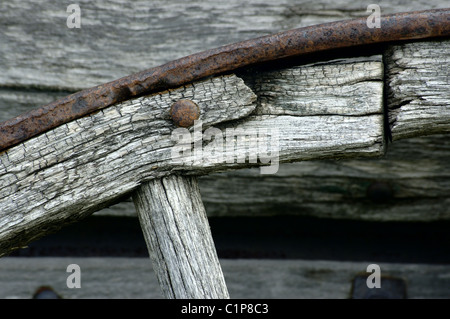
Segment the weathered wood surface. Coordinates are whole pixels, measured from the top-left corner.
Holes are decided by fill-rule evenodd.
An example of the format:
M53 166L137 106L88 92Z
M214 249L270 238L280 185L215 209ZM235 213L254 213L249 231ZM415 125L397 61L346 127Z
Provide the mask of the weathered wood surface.
M142 185L134 194L133 198L146 242L156 275L165 298L176 299L230 298L228 292L211 233L208 221L195 177L185 177L172 175L161 179L156 179Z
M386 53L386 63L387 81L386 85L387 103L389 110L389 120L394 140L417 136L420 129L420 135L439 133L450 133L450 85L449 81L450 75L450 41L435 41L433 46L426 42L412 43L406 46L391 46Z
M290 29L326 22L367 16L367 1L341 0L324 0L300 3L293 0L271 0L267 1L251 0L243 2L239 0L224 1L216 0L209 1L197 0L187 2L182 0L156 1L137 0L133 1L118 0L113 2L106 0L95 1L83 0L77 2L81 10L81 29L69 29L66 25L68 4L57 0L5 0L0 3L0 20L3 27L0 31L1 54L0 59L0 87L12 87L26 90L27 87L51 90L77 90L97 85L206 49ZM438 0L405 2L400 0L379 3L382 14L448 7L448 1Z
M155 273L148 265L148 260L144 258L100 258L96 257L82 258L76 257L60 258L33 258L32 262L27 258L0 258L0 298L7 299L30 298L38 287L44 284L50 285L63 297L69 299L91 299L106 298L110 299L145 298L163 298ZM284 260L220 259L230 294L233 298L242 299L263 298L276 299L348 299L351 295L352 281L357 274L365 273L369 262L362 262L319 260ZM450 298L450 270L448 265L434 265L403 263L379 263L382 274L402 278L407 282L407 297L413 299L423 299ZM82 289L67 289L66 281L68 274L66 270L67 266L73 263L79 264L82 274Z
M307 73L300 70L312 68L310 80L303 85L313 85L320 96L321 90L329 92L330 87L326 74L346 74L346 79L328 102L332 105L336 95L341 94L348 104L352 104L352 97L346 95L363 82L377 82L378 90L366 91L366 100L378 99L378 103L356 116L345 107L340 107L342 115L336 115L337 107L331 115L324 114L320 108L317 116L311 114L295 114L279 116L265 114L247 116L244 121L232 121L250 114L256 107L256 96L237 76L228 76L205 81L178 89L128 101L67 124L10 149L1 154L2 189L0 203L3 208L1 228L2 238L22 242L22 238L35 238L32 230L59 224L85 216L105 206L136 189L141 182L173 173L177 171L195 175L258 164L238 163L239 154L261 154L257 144L239 142L231 152L237 159L228 164L207 155L206 150L215 143L206 144L200 161L185 161L173 164L172 149L174 145L171 134L175 127L168 116L170 105L181 97L190 98L199 104L202 111L203 130L214 124L225 133L227 128L243 127L245 135L265 131L270 135L274 128L279 129L276 146L280 162L318 157L371 156L382 155L384 146L383 141L381 93L381 63L369 58L368 61L349 61L318 67L308 66L288 72L290 78L295 82L295 75L304 80ZM270 89L259 89L258 94L270 93ZM314 78L320 73L320 85ZM5 239L3 245L11 245ZM332 75L328 80L334 82ZM24 236L24 229L29 233ZM362 72L352 72L358 69Z
M21 2L12 1L1 4L5 10L1 11L8 27L1 34L1 42L9 44L1 48L6 51L0 64L5 67L6 72L2 72L1 84L4 89L0 92L9 94L9 101L14 91L20 96L24 87L41 88L45 90L56 89L74 90L116 78L161 62L153 64L148 57L159 59L163 62L173 59L170 52L180 52L180 56L198 51L208 47L217 46L215 40L219 44L225 44L219 41L231 42L284 29L300 26L304 23L309 24L339 19L357 15L368 15L365 11L367 3L361 4L345 2L346 4L327 4L326 9L319 4L314 4L312 8L287 3L282 7L284 3L270 4L262 7L250 4L254 19L242 19L241 23L236 24L236 19L241 19L243 15L230 14L237 11L228 11L228 5L241 6L237 3L222 4L221 8L225 9L222 14L219 24L223 28L221 23L230 24L231 28L214 29L206 28L211 34L212 43L201 39L198 33L184 34L183 42L167 36L167 30L174 26L179 27L178 21L172 21L168 24L161 23L162 19L167 22L167 14L173 14L187 8L179 4L179 8L168 11L172 5L164 6L158 11L149 10L143 13L141 17L135 17L137 22L130 27L128 23L120 23L121 15L129 20L129 14L136 14L134 6L137 2L129 5L126 10L121 10L122 15L113 14L120 6L108 6L102 3L104 10L99 11L95 10L97 4L91 4L85 3L87 16L85 16L86 28L77 31L83 31L86 37L73 37L75 30L65 28L66 16L65 7L61 9L57 3L49 2L47 10L43 13L36 9L39 3L33 3L34 8L23 7ZM101 143L96 145L96 135L100 136L116 129L122 124L127 122L130 118L126 110L121 114L116 114L117 105L109 111L101 112L101 118L109 114L115 123L108 128L100 126L89 132L85 131L90 124L86 124L85 119L75 122L70 125L61 127L57 133L67 138L57 143L55 131L41 136L41 142L47 144L47 151L38 152L36 140L28 142L27 157L29 151L34 150L35 157L30 156L30 164L24 164L21 160L25 154L23 146L15 151L10 158L2 159L2 163L12 166L14 161L19 161L22 166L17 166L8 174L6 179L1 180L3 188L10 192L7 200L9 209L16 209L22 206L29 205L32 201L36 210L29 214L18 214L14 217L10 214L6 213L2 215L3 219L0 226L8 227L4 225L14 225L21 221L39 220L43 213L47 214L45 220L51 223L44 226L49 229L42 229L38 232L42 234L51 229L52 221L59 225L63 223L81 218L96 210L117 200L126 195L138 185L141 180L145 181L154 177L160 177L166 174L157 167L155 170L149 169L154 167L148 157L145 158L145 164L139 166L139 162L130 153L132 149L136 149L140 146L137 139L121 140L119 132L113 139L105 142L109 145L105 150ZM382 116L381 105L369 105L377 110L367 116L359 115L349 115L349 107L344 111L345 117L339 114L321 114L327 104L334 106L333 102L320 101L315 97L315 103L322 102L321 107L317 109L315 114L292 114L292 106L287 105L286 111L275 108L266 108L268 114L260 115L257 110L254 117L247 117L245 124L249 129L264 128L265 123L269 128L279 124L288 133L299 137L297 142L287 145L289 151L280 152L281 159L286 161L338 156L345 155L361 155L366 151L368 155L382 155L384 148L382 130ZM128 174L134 176L127 183L122 180L121 186L116 188L114 182L106 186L98 184L105 182L101 178L105 173L113 171L113 166L124 160L118 155L124 155L133 164L122 171L114 170L115 175L122 178ZM162 29L166 28L164 34L164 41L161 41L162 37L155 37L153 45L149 45L148 28L139 28L139 21L148 26L149 17L156 17L156 22L160 23ZM379 83L381 87L382 78L369 73L366 78L355 78L348 73L348 78L360 83L354 86L353 96L346 102L347 106L351 106L351 99L359 98L359 93L356 89L365 88L360 85L364 82L368 85ZM98 38L99 32L98 21L114 21L114 24L104 24L113 27L121 25L121 31L111 32L106 35L101 34L104 40L104 49L95 47L89 50L89 46L95 46L100 42L88 40ZM235 168L249 166L245 164L233 164L226 167L209 163L206 168L196 166L176 167L184 173L189 170L194 174L212 172L216 169ZM334 90L333 95L329 96L332 101L345 101L345 99L337 99L336 92L346 87L342 92L349 93L354 82L344 83L335 82L335 88L330 83L325 84L328 90ZM79 143L77 149L67 152L63 141L68 141L67 133L76 133L77 129L81 140L72 142ZM17 54L23 46L23 41L30 37L34 37L36 41L32 42L31 46L25 46L36 58L32 63L28 63L29 59L24 55ZM20 244L36 235L30 230L34 228L26 226L18 231L22 240L16 241ZM343 76L342 70L336 73L340 66L344 65L348 62L339 62L335 65L324 69L332 75L328 77L329 81L333 75ZM191 7L191 10L185 10L188 21L191 17L194 22L197 15L202 9ZM141 135L148 133L145 128L147 124L144 118L134 118L140 123L137 127ZM90 153L88 157L84 157L84 166L89 169L81 174L76 174L82 162L76 160L79 156ZM382 6L383 13L389 13L389 10L398 11L406 11L400 3L398 6ZM308 103L304 101L305 95L293 96L297 104L301 103L302 108L308 109ZM88 138L92 137L91 146L96 146L95 151L90 151L82 146L84 139ZM134 39L144 39L148 39L140 42L147 50L139 50L136 42L132 53L128 48L133 47ZM321 68L320 65L315 65L316 69L309 85L315 87L314 77L320 78L320 73L316 70ZM372 96L360 99L360 101L383 100L375 92ZM96 157L100 160L112 162L109 166L98 165L90 156ZM29 196L25 195L25 189L38 184L41 185L33 189L35 195ZM74 186L74 182L81 186L68 194L61 191ZM318 132L309 130L304 124L316 124ZM273 25L267 24L267 13L268 7L273 20ZM31 22L34 18L39 19L41 28L37 28ZM334 137L341 137L339 145L336 140L330 139L330 132L335 132ZM99 113L87 119L101 122ZM53 188L48 176L53 176L58 182ZM91 186L98 190L92 193L82 192ZM61 29L55 30L54 25L58 21L64 25ZM426 3L428 8L439 7L439 3ZM369 65L376 63L373 59L359 62ZM119 42L124 43L123 38L132 39L125 46L119 45ZM146 152L145 148L141 148L138 154L143 158ZM327 147L322 149L310 141L315 141ZM151 137L147 137L144 144L150 147ZM42 155L45 159L42 164L35 160ZM225 125L232 127L241 122L229 122ZM203 30L201 25L194 23L196 30ZM152 144L151 152L160 156ZM24 179L21 183L15 181L15 176ZM123 123L115 121L124 114ZM157 47L157 54L150 54L152 49ZM359 136L361 131L367 134L366 138ZM52 19L45 19L42 14L52 16ZM283 89L279 94L279 99L283 100ZM364 109L367 103L362 103L358 108ZM91 18L95 12L99 20ZM309 19L314 16L318 19L313 22ZM44 225L39 222L35 225L39 228ZM31 32L28 28L32 26L36 32ZM252 89L257 90L250 83L246 83ZM23 61L23 65L16 65L19 60ZM159 132L165 132L162 127L158 127ZM418 126L416 132L424 133ZM38 95L45 99L45 92ZM205 19L205 26L209 23L210 19ZM139 59L135 54L147 57ZM129 127L121 125L125 132ZM353 125L361 125L362 131ZM322 18L324 13L329 14L326 18ZM422 3L417 9L424 9ZM168 119L164 118L158 123L162 123ZM445 124L439 130L446 130ZM263 96L264 92L259 91L259 96ZM112 15L116 20L108 20ZM74 54L74 44L78 51ZM171 50L172 46L177 46L176 50ZM434 91L440 93L442 89L436 89ZM340 84L341 88L336 88L336 84ZM53 93L49 93L49 97L53 98ZM31 184L30 181L36 181L37 184ZM3 232L5 236L9 236L8 232ZM413 10L410 5L406 10ZM116 45L117 50L109 45ZM74 73L72 67L79 71ZM218 125L222 130L226 127ZM175 31L170 34L180 34ZM187 53L182 50L192 50ZM99 61L100 55L104 61ZM303 83L304 77L298 83ZM204 122L204 128L209 124ZM91 181L85 184L87 178ZM96 58L91 55L99 54ZM235 27L238 32L233 33ZM223 117L220 121L227 121ZM132 170L138 166L139 170ZM59 147L58 151L52 148ZM310 134L317 133L315 137ZM104 17L99 19L104 12ZM111 35L112 39L106 40ZM430 68L429 64L424 68ZM299 88L305 90L305 86ZM45 189L46 193L40 193ZM53 11L53 15L48 13ZM184 43L180 47L179 43ZM109 151L112 155L107 155ZM68 215L63 214L68 211ZM422 65L419 61L418 65ZM84 133L80 133L82 129ZM45 176L45 180L41 179ZM24 192L16 192L20 190Z
M362 160L352 159L337 161L330 160L318 161L310 161L281 165L277 175L261 175L257 169L249 169L204 176L199 179L202 196L207 212L211 216L303 215L330 218L358 219L377 221L428 221L450 219L450 183L449 150L445 143L447 135L433 137L409 139L396 142L392 149L388 151L386 157ZM383 183L391 192L378 199L371 194L371 188L378 183ZM116 210L120 214L132 211L131 203L122 203L117 210L110 209L113 214ZM428 154L435 148L440 148L441 152L434 152L433 157Z
M450 219L450 150L448 134L429 136L424 135L450 132L450 41L431 41L392 46L384 53L386 76L387 104L389 111L389 120L394 143L390 145L386 155L375 159L354 159L338 161L312 161L281 165L276 176L262 175L255 169L230 172L205 176L200 179L200 186L207 211L211 216L232 215L259 215L290 214L307 215L329 218L345 218L371 220L426 221ZM268 83L277 88L278 94L261 94L256 111L265 110L274 114L307 113L312 103L314 109L322 107L325 114L333 113L332 105L322 100L323 95L308 94L308 90L313 90L307 84L295 93L302 96L292 108L288 100L293 93L283 94L289 86L282 76L275 80L264 74L257 79L268 79ZM389 192L383 199L374 199L370 192L371 186L381 182ZM277 109L266 105L265 100L284 107ZM359 105L365 104L361 95ZM368 85L366 90L375 90ZM338 85L334 90L340 90ZM316 73L315 78L321 77Z
M203 129L215 124L223 133L228 128L241 128L249 142L233 144L234 160L245 154L260 156L263 152L278 153L270 161L271 166L283 162L311 159L382 155L385 148L383 126L382 93L382 65L380 56L356 60L339 60L262 73L252 80L253 89L259 98L255 104L256 95L238 78L231 76L214 79L149 97L128 101L106 109L91 116L70 123L10 149L2 154L3 190L1 203L4 208L2 223L3 237L21 243L42 235L41 226L53 227L85 216L119 199L132 191L142 182L178 171L188 174L200 175L226 169L244 167L255 164L223 161L221 152L207 153L209 149L217 149L216 142L203 145L203 156L199 161L191 160L173 163L171 132L174 128L167 115L171 103L182 97L191 98L200 104L203 113L201 119L205 121ZM275 135L276 144L270 144L271 149L261 150L258 143L251 143L262 130L267 135ZM5 239L3 246L12 247ZM309 87L313 87L316 94L312 94ZM312 102L306 101L308 93ZM28 229L25 236L21 229ZM358 100L354 95L365 97ZM317 100L316 96L322 96L322 100ZM428 63L423 67L433 67Z
M247 115L254 109L255 96L238 77L228 76L213 79L178 89L125 102L84 118L76 120L2 153L0 161L2 189L0 203L2 210L0 227L2 236L1 245L9 246L16 242L22 242L22 238L32 238L37 234L32 230L37 228L58 227L63 223L81 218L107 204L132 191L149 176L158 177L169 174L171 169L163 166L163 173L159 172L160 161L171 162L171 148L174 144L169 133L175 128L168 116L170 105L181 98L190 98L200 105L205 126Z
M444 134L395 141L384 157L371 159L357 159L309 161L281 164L276 175L261 175L258 168L254 168L206 175L199 178L199 185L202 197L208 216L242 216L303 215L327 218L361 219L375 221L429 221L450 219L450 169L448 135ZM131 200L124 201L101 211L95 214L137 216ZM370 186L381 181L391 189L391 197L387 196L384 200L375 200L369 195Z
M427 221L450 218L450 186L449 176L450 168L450 151L447 134L404 139L413 135L417 136L449 131L449 84L450 42L433 41L425 43L411 43L406 45L390 47L385 55L387 75L389 115L394 142L384 157L375 159L357 159L337 161L313 161L290 164L282 164L276 176L262 176L257 169L243 170L201 177L199 182L206 208L209 216L294 214L338 218L350 218L372 220L398 220ZM272 77L275 72L262 75L252 88L256 91L265 82L276 88L269 94L260 94L256 111L276 114L291 113L306 113L312 108L322 108L324 113L332 113L332 108L321 95L314 95L312 86L299 84L300 89L294 93L284 94L290 85L281 77ZM388 185L392 197L380 202L371 200L368 191L371 185L380 181ZM103 212L107 214L134 214L131 204L124 203ZM299 97L293 107L288 101L292 94ZM341 86L336 86L329 91L334 94ZM320 73L315 73L314 78L320 77ZM284 105L277 109L274 105ZM291 69L282 72L295 72ZM367 90L374 89L367 85Z
M440 140L432 139L417 139L403 144L403 147L388 152L386 158L359 160L355 159L339 161L312 161L290 164L281 167L277 175L260 176L256 170L239 171L234 174L207 176L201 180L202 193L207 209L214 215L228 214L269 215L274 213L308 215L329 218L345 218L371 220L424 221L450 219L449 200L450 185L448 163L448 149L442 148L442 157L429 157L429 148L441 146L439 142L449 137L444 135ZM389 193L379 199L371 194L371 188L379 182L387 186ZM246 184L246 180L253 181ZM424 145L424 141L430 144Z

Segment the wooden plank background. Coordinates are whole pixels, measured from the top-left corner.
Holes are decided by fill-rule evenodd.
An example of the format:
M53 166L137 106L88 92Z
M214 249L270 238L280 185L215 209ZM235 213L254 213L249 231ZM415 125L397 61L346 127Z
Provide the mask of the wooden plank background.
M292 0L250 1L137 1L78 1L82 11L82 29L68 29L66 25L68 1L6 0L0 3L0 120L4 120L78 90L106 82L199 51L238 41L298 27L349 18L367 16L367 2L351 0L301 2ZM388 85L395 95L390 119L394 134L394 141L383 158L311 161L281 165L277 175L259 175L259 169L246 169L203 176L199 180L203 201L209 216L275 215L283 214L371 220L430 221L450 218L450 145L447 134L410 138L408 110L413 114L423 103L422 97L427 95L427 85L416 78L402 98L401 94L407 87L394 83ZM42 281L47 281L68 298L123 297L160 297L159 292L147 259L130 259L113 262L109 259L74 260L89 270L84 278L85 289L68 291L65 286L67 259L33 260L33 265L24 260L1 258L0 298L27 298ZM277 298L281 297L308 298L347 298L350 292L351 280L356 273L364 271L366 263L320 261L238 261L221 260L231 297ZM407 279L409 298L436 298L449 296L447 266L388 264L381 267L391 274ZM447 3L441 0L407 2L397 0L378 2L383 14L446 7ZM370 197L367 190L376 183L383 183L392 191L393 197L381 202ZM135 215L134 204L126 200L98 213L103 214ZM401 55L403 48L393 49L392 62L398 64L399 80L412 78ZM441 55L442 73L421 74L428 80L432 78L439 86L448 75L448 56ZM439 103L446 106L431 115L443 114L442 125L448 125L448 95L442 95L442 101L430 101L434 106ZM417 57L427 58L430 47L416 44ZM110 282L98 272L107 276L115 275L116 281ZM427 132L433 132L434 127L426 127Z
M98 84L202 50L279 31L319 23L368 15L365 2L342 0L299 3L295 1L248 1L243 4L239 1L192 1L188 3L177 1L136 1L123 3L123 1L80 1L82 29L70 29L66 27L67 5L57 1L26 1L10 0L0 3L1 20L4 27L0 31L1 54L0 63L0 119L6 119L75 91ZM370 159L339 161L314 161L291 164L282 164L277 178L257 175L257 170L248 169L205 176L199 180L203 199L209 216L293 214L376 220L436 220L449 218L450 187L448 179L449 165L449 149L446 134L396 141L383 159ZM446 7L443 1L415 1L406 5L403 1L379 2L382 14ZM386 203L374 203L367 194L367 187L380 181L387 183L394 196ZM100 213L134 215L134 208L129 200ZM401 121L391 116L394 132L399 132L399 137L408 137L408 129L402 129ZM400 98L395 104L405 106L405 100ZM392 85L392 90L402 90L397 83ZM407 105L414 105L414 99L409 98ZM442 112L448 112L449 107L443 107ZM420 57L428 52L418 51ZM391 114L397 115L398 107ZM394 61L403 63L398 57ZM428 92L417 92L424 96ZM310 185L319 185L311 189Z
M146 1L102 0L93 2L86 0L78 1L81 11L81 29L70 29L65 25L69 14L65 11L70 3L56 0L31 1L10 0L0 3L2 27L0 37L2 52L0 82L2 87L24 88L28 87L35 88L73 91L96 85L194 53L210 48L299 27L345 19L368 16L367 2L346 0L295 1L291 0L210 1L196 0L187 2L180 0ZM383 14L408 11L448 7L446 1L439 0L406 2L401 0L377 2Z
M147 258L92 258L69 257L45 258L33 258L32 268L27 258L0 258L0 298L12 299L31 298L36 289L44 283L51 286L65 299L118 298L122 299L135 298L163 298L154 273ZM350 262L298 260L220 260L230 294L233 298L306 299L348 299L351 294L352 281L357 274L365 273L368 263L360 262ZM420 265L414 264L380 263L381 272L406 281L408 298L422 299L449 298L448 286L450 279L450 273L447 265ZM69 289L66 285L66 278L71 274L66 272L67 265L77 263L81 270L81 289Z

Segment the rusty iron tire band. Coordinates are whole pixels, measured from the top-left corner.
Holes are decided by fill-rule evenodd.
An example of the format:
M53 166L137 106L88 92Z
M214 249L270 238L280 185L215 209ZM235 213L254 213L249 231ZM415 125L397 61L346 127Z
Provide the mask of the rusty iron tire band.
M80 91L4 122L0 124L0 151L5 149L58 126L135 96L175 87L203 78L258 63L332 49L405 40L450 36L450 9L441 9L400 13L381 16L381 28L368 28L366 17L350 20L339 21L296 29L215 48L175 60L164 65L142 71L99 86Z

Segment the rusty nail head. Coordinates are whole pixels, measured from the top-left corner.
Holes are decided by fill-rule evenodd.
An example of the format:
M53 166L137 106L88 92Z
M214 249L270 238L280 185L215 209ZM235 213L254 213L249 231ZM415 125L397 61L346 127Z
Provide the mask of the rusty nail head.
M190 127L194 125L194 121L199 119L200 114L200 110L197 104L190 100L185 99L181 99L173 104L171 107L170 112L171 117L177 127Z

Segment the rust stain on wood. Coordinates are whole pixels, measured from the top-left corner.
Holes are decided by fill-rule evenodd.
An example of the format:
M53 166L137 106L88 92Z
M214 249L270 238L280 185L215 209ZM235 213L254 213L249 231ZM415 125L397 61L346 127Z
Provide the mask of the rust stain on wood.
M333 22L296 29L228 45L194 54L168 63L161 66L145 70L96 87L83 90L21 115L0 124L0 151L59 126L114 104L145 93L149 93L182 85L192 81L258 63L332 49L388 42L436 37L450 36L450 9L437 9L435 10L417 11L381 16L381 28L368 28L366 17L357 19Z

